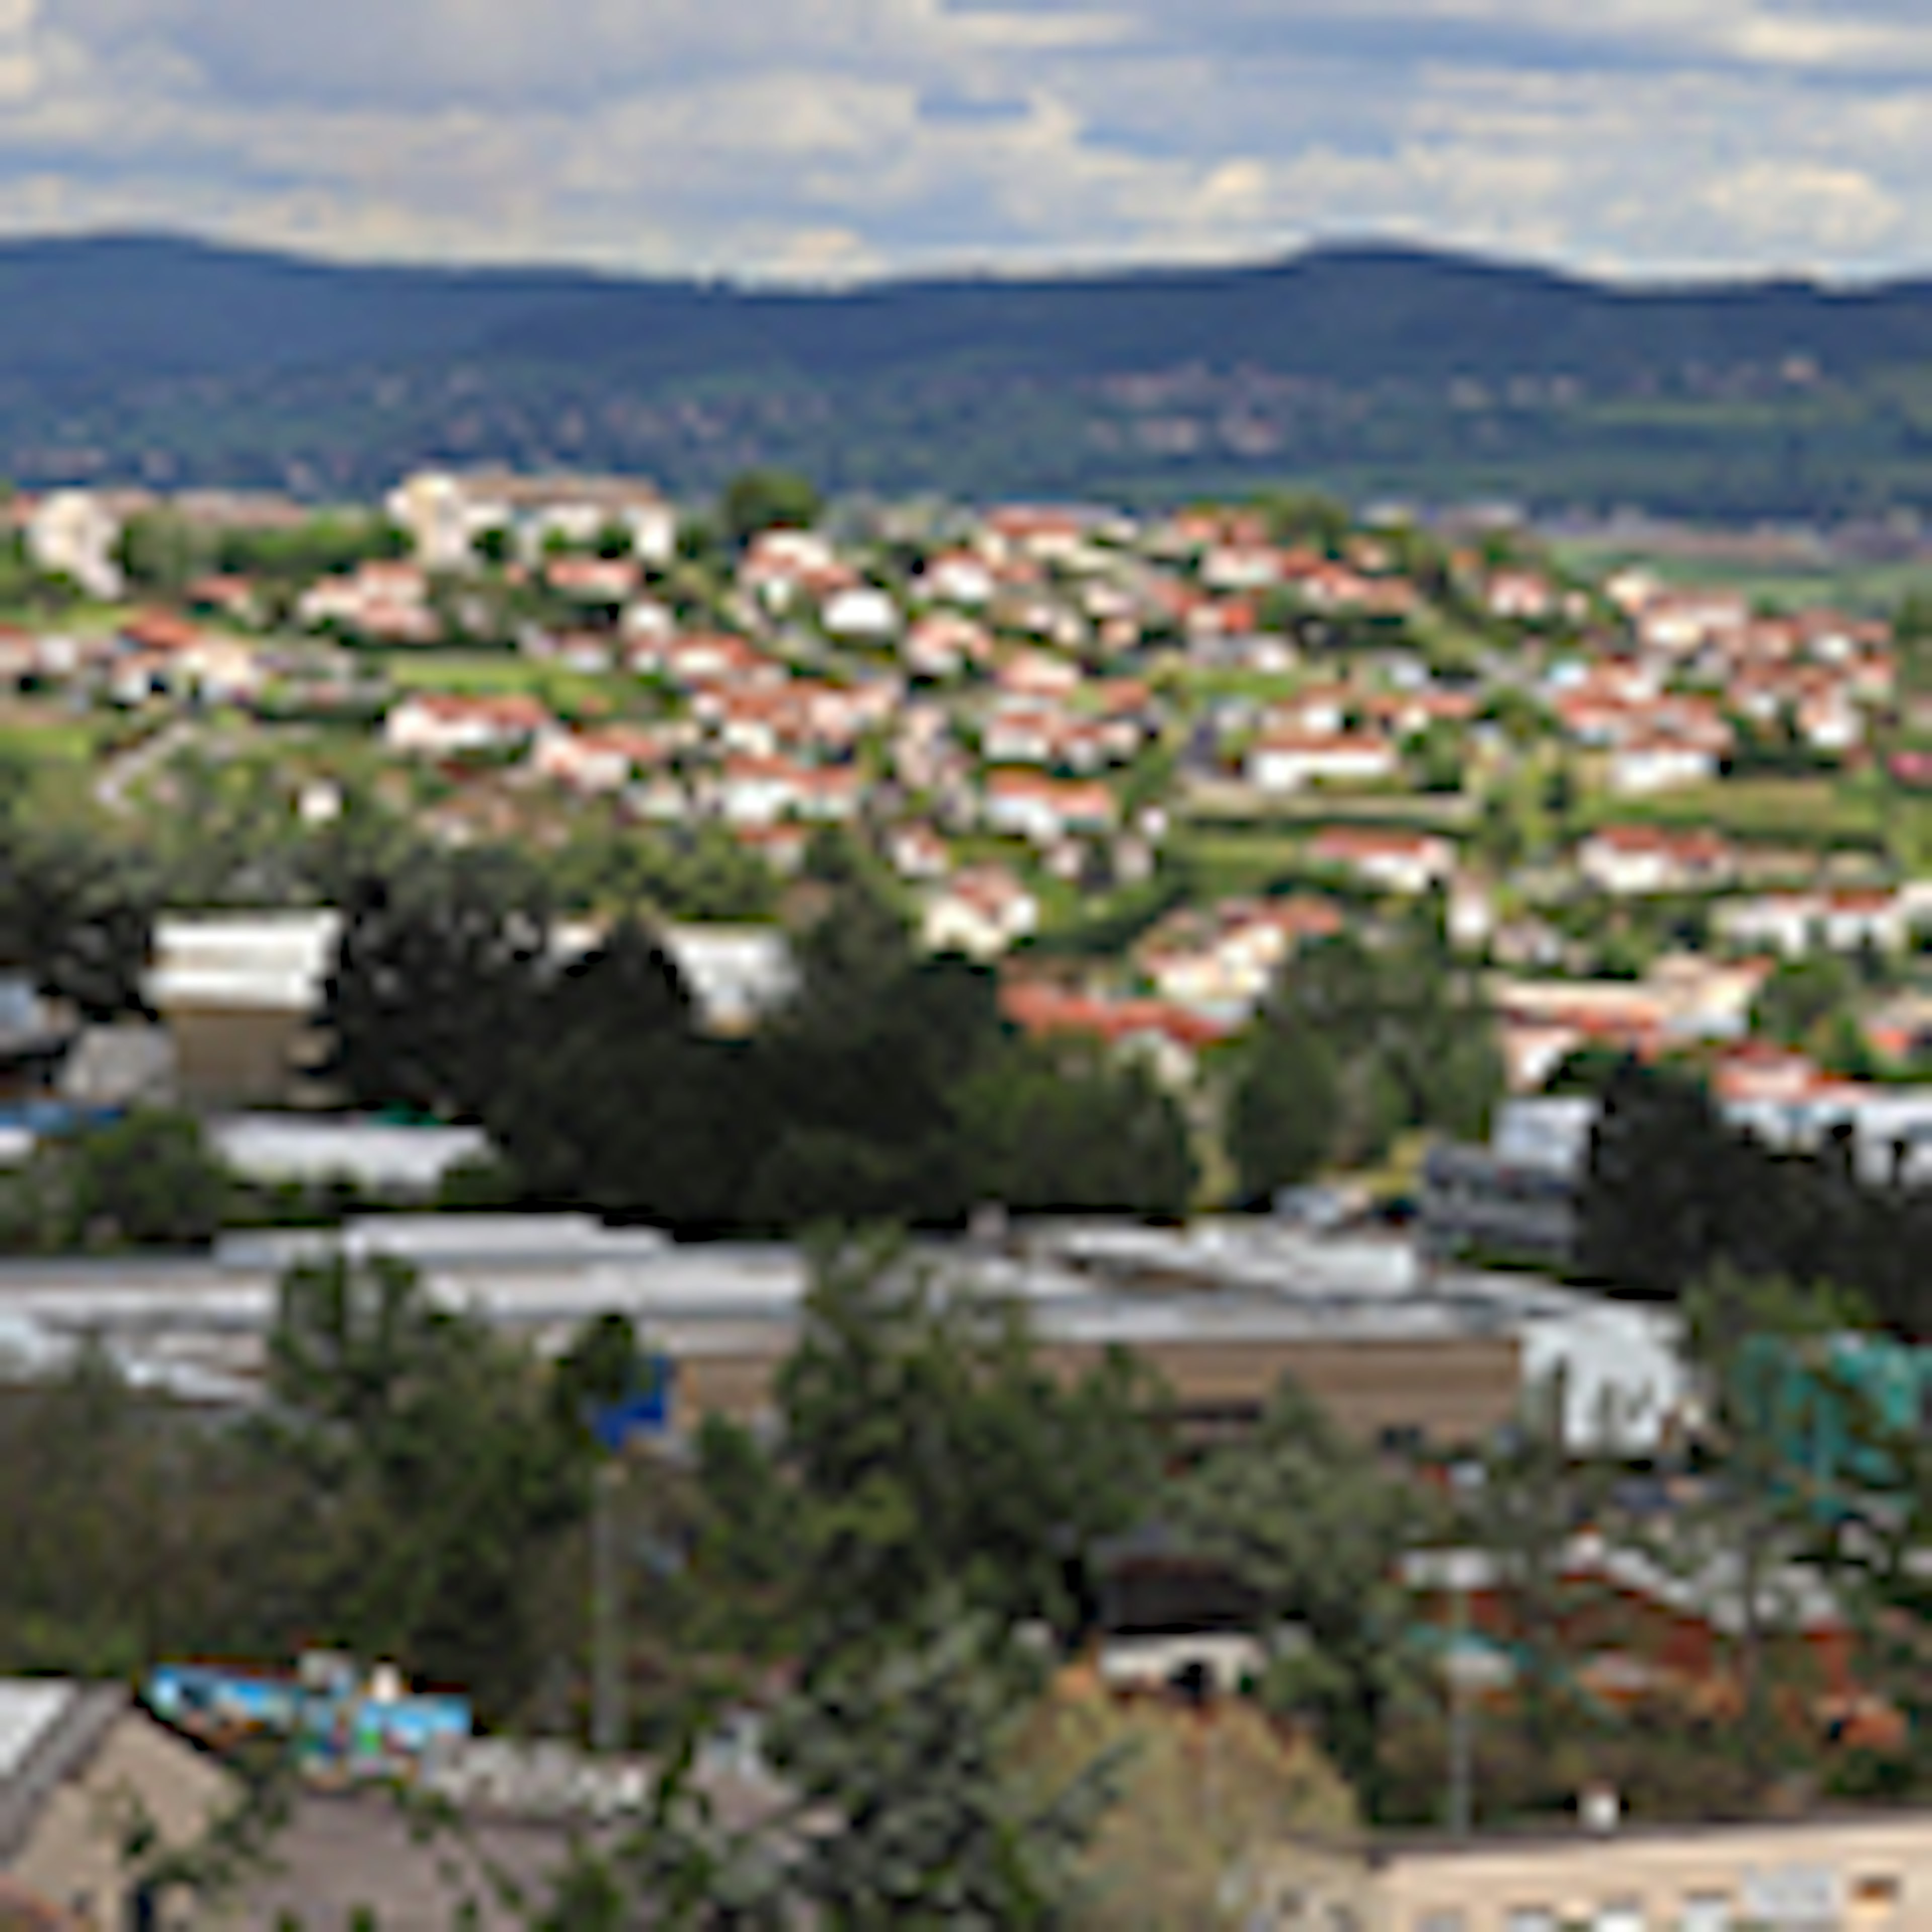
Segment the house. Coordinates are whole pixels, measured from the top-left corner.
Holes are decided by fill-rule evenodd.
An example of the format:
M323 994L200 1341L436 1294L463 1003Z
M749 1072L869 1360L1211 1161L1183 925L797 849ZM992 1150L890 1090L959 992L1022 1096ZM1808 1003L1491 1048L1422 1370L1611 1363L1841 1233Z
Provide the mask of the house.
M1714 640L1738 638L1748 630L1753 620L1749 604L1742 596L1726 591L1653 591L1634 615L1634 628L1644 649L1665 656L1684 656Z
M554 728L550 716L538 700L522 694L475 694L424 692L406 698L392 708L384 722L384 741L388 748L397 753L443 758L519 749Z
M390 520L409 534L417 561L427 569L446 574L472 570L478 563L478 540L489 531L506 532L514 553L528 563L538 560L552 539L581 547L601 542L613 532L624 532L632 556L656 567L669 562L676 552L676 512L652 485L639 478L570 474L525 475L506 470L477 470L463 472L426 470L406 477L388 496L385 507Z
M1727 841L1718 833L1698 830L1684 830L1640 824L1612 824L1598 828L1578 844L1575 854L1577 872L1586 881L1607 893L1622 896L1639 896L1668 892L1706 890L1723 885L1736 875L1736 855Z
M1062 744L1075 728L1074 721L1055 708L1022 700L1000 704L989 715L982 731L981 745L984 757L994 764L1022 764L1046 766L1060 762Z
M769 825L796 812L803 795L802 782L806 775L806 768L787 758L740 754L726 758L716 782L714 794L721 817L733 826Z
M1912 902L1906 895L1881 889L1838 889L1766 893L1727 902L1718 908L1714 924L1724 940L1739 947L1766 948L1788 957L1799 957L1815 950L1847 952L1871 949L1890 953L1902 950L1910 943L1915 928Z
M970 550L952 549L930 556L911 584L914 595L921 601L976 608L987 604L995 593L995 578L986 561Z
M745 638L728 632L684 633L661 644L641 640L632 646L627 660L633 669L659 669L674 682L688 688L729 682L738 685L782 683L788 676L784 666L766 655Z
M1096 520L1092 513L1054 506L1006 506L988 512L983 521L981 542L985 552L996 562L1019 556L1038 562L1067 565L1076 562L1087 548L1088 532Z
M995 679L1002 692L1016 698L1055 700L1070 697L1080 686L1083 676L1078 666L1067 658L1037 649L1021 649L1012 652L999 665Z
M919 618L905 632L900 652L907 670L916 676L938 681L957 676L969 668L985 665L992 656L991 634L976 621L954 612L934 612Z
M1552 615L1557 606L1556 592L1549 580L1537 572L1520 568L1501 568L1491 574L1482 592L1483 602L1490 615L1504 621L1537 622Z
M968 868L934 890L925 902L921 922L922 941L931 952L959 952L980 960L995 958L1036 930L1039 915L1038 902L1017 877L1006 868L988 866Z
M187 1924L188 1899L162 1895L145 1899L138 1854L130 1843L136 1818L154 1834L159 1853L185 1852L200 1843L242 1798L238 1782L208 1754L183 1741L134 1702L126 1687L49 1678L0 1680L0 1924L49 1929Z
M544 565L543 578L549 588L560 596L581 604L617 608L626 604L641 586L640 566L634 558L566 555L551 558Z
M1111 831L1118 819L1118 802L1106 786L1096 782L1064 780L1024 771L999 769L988 775L981 807L983 820L992 830L1022 837L1040 845L1052 845L1070 832Z
M536 740L532 753L532 767L542 776L584 792L608 793L621 790L640 772L651 770L663 762L668 748L664 734L634 727L615 726L596 730L574 731L560 727L544 730Z
M854 766L801 766L796 780L796 796L795 808L801 818L825 823L849 823L858 818L862 808L867 788L864 772Z
M1100 1040L1118 1052L1145 1059L1162 1083L1180 1091L1192 1084L1201 1053L1233 1030L1230 1024L1158 1000L1110 998L1066 990L1042 981L1012 980L1002 985L1000 1004L1007 1018L1036 1038L1060 1034L1084 1035Z
M889 644L898 636L902 624L898 608L889 592L873 586L860 584L836 590L820 608L820 623L827 635L848 643Z
M1456 850L1450 841L1436 835L1400 830L1334 826L1318 832L1307 842L1307 854L1314 862L1346 870L1383 891L1415 895L1446 883L1454 870Z
M1372 783L1394 776L1400 768L1396 747L1386 738L1369 734L1324 733L1286 728L1266 733L1248 750L1245 766L1246 781L1258 789L1272 793L1293 792L1314 783Z
M54 490L34 502L27 516L23 535L28 556L38 571L71 579L87 596L108 601L119 597L124 588L124 578L116 554L124 518L112 501L99 493L78 489Z
M144 986L144 995L173 1042L178 1097L189 1106L224 1108L287 1105L305 1094L318 1051L313 1026L341 929L338 913L325 911L164 916L155 922L152 962Z
M413 563L368 560L352 572L325 576L308 586L296 602L295 616L302 624L317 628L328 625L378 640L412 644L432 644L441 635L441 622L429 601L429 580L424 570Z
M1304 944L1340 933L1346 922L1339 906L1312 894L1293 894L1277 899L1228 899L1203 910L1185 908L1157 925L1137 949L1136 963L1162 1000L1190 1008L1216 1012L1246 1013L1266 995L1282 962Z
M777 927L724 924L670 924L663 928L659 936L692 993L699 1022L710 1033L730 1035L747 1032L782 1009L797 990L797 964L786 934Z
M916 823L893 826L886 836L884 844L887 860L901 877L911 880L929 881L943 878L950 868L950 854L944 839L928 824Z
M1620 796L1640 796L1708 783L1718 776L1718 753L1708 745L1672 736L1634 734L1612 748L1606 773L1610 789Z
M1200 560L1199 573L1202 583L1216 592L1246 592L1270 589L1282 580L1282 562L1280 553L1267 544L1246 545L1228 543L1210 549Z
M1360 710L1364 695L1340 683L1309 686L1271 708L1266 718L1266 728L1287 734L1303 734L1319 737L1334 736L1344 734L1350 714Z

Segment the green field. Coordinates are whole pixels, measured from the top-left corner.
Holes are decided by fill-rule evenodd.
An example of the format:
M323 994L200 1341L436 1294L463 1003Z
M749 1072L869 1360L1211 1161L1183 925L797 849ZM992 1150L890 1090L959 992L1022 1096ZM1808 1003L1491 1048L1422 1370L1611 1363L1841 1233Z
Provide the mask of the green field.
M529 694L558 709L615 709L625 700L638 699L639 689L633 681L616 676L594 676L533 662L508 652L384 652L377 661L394 687L403 691L428 690L473 695Z
M1175 837L1172 850L1188 866L1198 898L1203 901L1257 893L1282 878L1301 875L1308 868L1304 840L1277 832L1190 827Z
M1607 544L1574 542L1556 544L1553 553L1564 568L1587 576L1602 576L1628 565L1648 570L1664 582L1688 587L1733 589L1756 605L1786 610L1822 605L1861 615L1889 616L1909 595L1932 596L1932 565L1911 562L1792 563L1787 566L1748 561L1714 550L1709 555L1652 554Z
M1591 823L1641 821L1672 826L1708 827L1741 840L1782 842L1806 845L1871 845L1883 843L1886 829L1882 797L1868 792L1857 792L1824 778L1747 778L1673 791L1652 798L1624 799L1596 794L1586 802L1580 815Z
M28 801L36 814L64 817L87 808L99 751L100 728L95 719L21 704L0 706L0 760L20 760L29 773Z

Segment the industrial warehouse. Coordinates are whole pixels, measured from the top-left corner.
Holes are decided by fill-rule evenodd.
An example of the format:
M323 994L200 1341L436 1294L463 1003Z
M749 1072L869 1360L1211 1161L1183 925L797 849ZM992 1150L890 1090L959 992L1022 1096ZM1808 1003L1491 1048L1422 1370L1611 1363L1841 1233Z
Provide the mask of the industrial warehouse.
M1519 1412L1526 1388L1560 1375L1572 1448L1636 1452L1653 1445L1678 1418L1684 1396L1670 1313L1612 1302L1532 1276L1440 1267L1402 1237L1323 1235L1250 1221L1172 1230L1078 1223L926 1246L920 1252L944 1281L1026 1309L1046 1363L1072 1372L1111 1348L1127 1350L1170 1385L1184 1427L1210 1436L1250 1421L1283 1377L1294 1376L1352 1432L1393 1447L1449 1448L1480 1439ZM24 1368L58 1365L85 1341L104 1347L132 1380L193 1401L240 1406L252 1400L281 1275L292 1263L334 1252L402 1258L419 1270L433 1294L541 1348L558 1346L578 1324L607 1310L626 1314L673 1370L680 1427L713 1412L754 1422L766 1412L770 1379L794 1341L810 1268L794 1245L681 1244L651 1230L609 1228L587 1217L422 1214L358 1220L337 1234L232 1234L201 1258L18 1260L0 1265L0 1345Z

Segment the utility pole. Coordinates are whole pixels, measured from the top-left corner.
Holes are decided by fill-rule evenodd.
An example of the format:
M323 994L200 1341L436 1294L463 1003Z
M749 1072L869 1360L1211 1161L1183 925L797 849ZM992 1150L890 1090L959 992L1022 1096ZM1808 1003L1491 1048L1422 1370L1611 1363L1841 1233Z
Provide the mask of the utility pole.
M622 1462L614 1457L600 1463L595 1473L591 1529L592 1692L592 1744L598 1754L614 1754L623 1749L627 1730L624 1709L623 1622L615 1502L616 1486L622 1477Z

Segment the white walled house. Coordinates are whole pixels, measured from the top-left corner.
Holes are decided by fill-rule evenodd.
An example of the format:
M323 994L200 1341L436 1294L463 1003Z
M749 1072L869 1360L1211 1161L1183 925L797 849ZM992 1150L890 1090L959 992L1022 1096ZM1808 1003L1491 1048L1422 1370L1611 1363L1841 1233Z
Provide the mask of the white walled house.
M1117 802L1105 786L1093 782L1064 781L1022 771L998 770L990 774L986 784L981 815L990 829L1024 838L1040 845L1053 845L1071 832L1109 831L1118 817Z
M1036 900L1014 874L1003 868L990 866L968 869L936 889L925 903L921 925L922 941L931 952L956 951L981 960L998 957L1036 929L1040 910Z
M1631 738L1615 747L1610 754L1607 775L1610 789L1622 796L1642 796L1708 783L1718 776L1718 758L1714 751L1706 746L1675 739Z
M384 742L388 748L398 753L442 757L512 750L528 744L554 724L545 708L534 698L514 694L489 696L424 692L409 696L392 708L384 722Z
M1736 856L1728 843L1718 834L1639 824L1601 826L1580 842L1575 854L1578 872L1586 882L1612 896L1639 896L1680 891L1706 890L1727 883L1736 874Z
M1371 735L1280 731L1264 735L1249 749L1244 768L1247 782L1262 791L1292 793L1316 783L1372 783L1394 776L1400 767L1396 750L1388 740Z
M118 598L124 588L124 578L116 555L122 532L122 520L96 493L77 488L51 491L34 505L26 520L24 534L28 556L38 570L71 578L88 596L103 598Z
M1383 890L1407 895L1419 894L1447 883L1456 868L1456 849L1450 841L1432 834L1366 827L1335 826L1318 832L1308 843L1308 854L1315 862L1342 868Z

